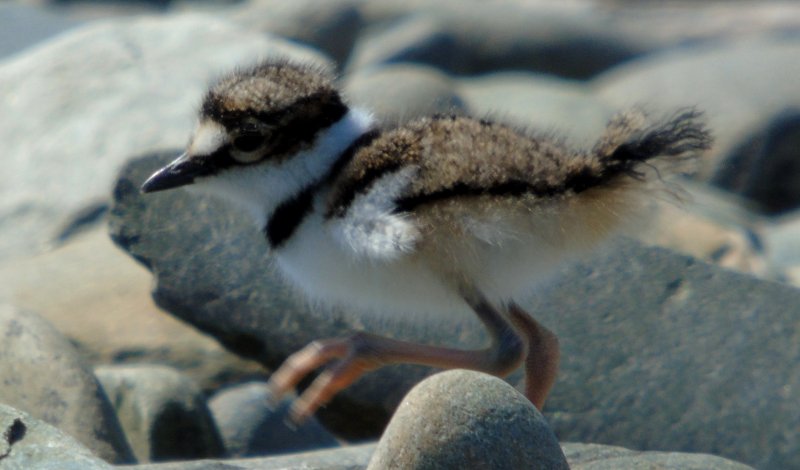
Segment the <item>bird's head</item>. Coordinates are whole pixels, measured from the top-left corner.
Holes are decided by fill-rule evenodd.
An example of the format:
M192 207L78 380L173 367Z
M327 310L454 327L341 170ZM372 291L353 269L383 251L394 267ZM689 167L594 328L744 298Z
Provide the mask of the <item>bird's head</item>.
M142 186L142 191L148 193L189 185L205 192L217 193L248 205L257 203L270 205L266 200L284 197L307 178L312 178L316 164L323 166L324 155L307 155L338 151L336 142L352 140L347 129L337 131L349 135L322 139L334 125L343 121L349 110L342 100L328 72L320 67L294 64L284 60L272 60L246 69L238 70L220 79L206 94L199 112L197 126L184 153L151 176ZM303 155L309 161L293 162Z

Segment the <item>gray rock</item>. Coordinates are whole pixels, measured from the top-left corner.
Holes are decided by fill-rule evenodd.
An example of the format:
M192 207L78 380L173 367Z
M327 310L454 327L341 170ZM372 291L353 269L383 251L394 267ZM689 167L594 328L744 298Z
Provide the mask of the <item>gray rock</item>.
M52 426L26 413L0 403L0 467L4 470L109 470L113 467L95 455L71 436Z
M589 89L580 82L573 82L540 74L520 72L499 72L475 78L466 78L459 80L459 89L473 115L486 116L512 123L521 128L551 131L565 137L577 145L591 145L603 131L608 120L616 110L594 97Z
M266 384L260 381L236 386L220 391L209 400L209 406L217 427L223 439L228 456L235 457L261 456L265 455L318 449L339 446L338 441L313 416L299 425L292 423L289 414L290 397L276 406L270 404L272 400Z
M478 372L455 370L441 373L425 380L412 389L400 405L381 438L367 468L372 470L395 469L461 469L465 468L510 469L532 468L543 469L569 469L567 462L555 436L542 415L525 397L501 379Z
M643 470L648 469L671 470L745 470L752 469L752 467L713 455L670 452L647 452L633 451L625 448L590 444L568 443L563 445L564 452L572 470Z
M208 82L231 67L274 54L288 55L304 60L325 61L318 53L260 33L243 31L236 25L197 15L181 15L100 21L72 30L26 52L0 62L0 88L9 99L0 100L0 116L13 116L3 120L0 132L7 173L16 175L0 186L0 259L41 250L51 244L75 214L106 199L115 173L130 154L154 148L183 145L192 125L192 109L197 105Z
M596 22L588 10L578 14L569 10L539 8L535 5L506 4L501 8L496 5L474 2L467 9L459 2L450 2L425 9L420 14L404 17L390 27L374 28L373 34L366 35L356 44L349 66L351 70L374 64L405 62L417 62L427 64L455 74L473 74L499 70L532 70L573 78L586 78L643 52L642 48Z
M77 26L79 22L34 6L8 2L0 5L0 59L12 54L17 53L52 36Z
M415 65L399 64L360 71L346 77L343 84L343 92L352 104L364 107L375 113L377 117L388 123L402 122L417 117L441 113L465 112L465 104L457 92L455 84L449 77L433 68Z
M234 459L224 460L210 460L142 465L135 467L136 470L285 470L292 469L315 470L363 470L374 450L375 444L362 444L333 449L329 449L263 458Z
M705 180L710 178L727 155L742 144L741 139L764 125L788 107L800 107L800 89L792 78L800 75L800 63L796 59L800 51L800 41L795 35L784 38L755 40L719 44L713 43L699 47L678 49L660 54L653 54L625 63L606 72L591 82L600 97L616 108L642 104L660 111L674 109L679 106L695 106L706 112L715 140L715 148L700 169L699 176Z
M784 441L785 432L800 428L800 407L790 392L800 386L795 330L800 291L730 272L676 254L627 242L609 248L604 255L567 269L528 304L533 313L561 336L563 348L561 374L545 410L557 434L564 439L622 445L634 448L715 453L764 468L779 468L799 451L796 443ZM167 155L132 162L119 179L111 219L115 240L156 274L155 300L167 310L210 333L236 351L254 357L271 368L312 339L344 335L353 328L435 344L472 348L486 344L480 324L466 313L463 323L425 325L425 329L402 323L395 324L336 314L318 315L296 302L270 271L260 232L243 216L214 201L190 197L179 191L142 197L137 186L171 156ZM405 366L380 369L347 389L319 416L329 429L352 436L374 436L406 391L430 370ZM759 441L779 442L766 453Z
M359 8L360 0L342 0L321 2L314 0L297 0L290 2L279 0L268 0L255 2L245 2L239 7L227 14L230 19L247 27L311 45L328 54L339 64L345 63L363 26L363 19Z
M643 450L651 449L711 453L765 469L791 468L800 452L800 443L785 437L800 428L800 405L794 392L800 385L800 371L795 367L800 359L797 340L800 291L784 285L759 280L655 248L645 249L633 244L620 244L612 251L566 270L563 276L546 288L529 305L531 311L560 336L562 350L560 375L544 411L556 434L563 440L612 444Z
M157 365L130 365L126 366L104 366L97 368L95 372L116 410L123 428L137 458L141 462L196 459L222 456L225 450L203 396L197 385L174 369Z
M133 457L111 406L102 389L73 346L47 322L32 312L22 312L10 306L0 304L0 402L26 412L72 436L101 458L114 463L129 463L133 461Z
M720 162L710 182L715 185L750 199L766 214L775 214L800 208L800 162L798 158L800 146L800 106L780 113L769 121L766 125L741 139L739 147L735 148L732 153Z

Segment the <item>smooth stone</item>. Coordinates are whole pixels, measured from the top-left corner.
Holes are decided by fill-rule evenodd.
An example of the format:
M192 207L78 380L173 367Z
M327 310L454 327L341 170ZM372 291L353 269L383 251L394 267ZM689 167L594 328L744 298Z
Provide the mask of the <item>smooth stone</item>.
M293 395L276 405L271 405L272 399L268 388L265 382L252 382L231 387L220 391L209 400L209 407L224 444L229 457L246 457L313 450L339 446L339 441L312 416L300 424L293 424L289 415L289 408Z
M541 5L506 4L501 8L493 4L475 3L466 8L454 1L442 4L417 10L418 14L404 15L383 28L374 28L372 34L365 34L355 47L348 68L352 70L377 64L415 62L433 66L450 73L466 75L501 70L524 70L537 71L572 78L588 78L610 67L643 53L645 49L595 21L590 10L580 12L556 7L548 8Z
M383 434L368 466L367 470L404 469L461 469L465 468L510 469L532 468L553 470L569 468L558 441L542 415L525 397L507 383L493 376L473 371L455 370L440 373L426 379L414 387L403 400Z
M797 155L800 144L800 101L798 107L781 112L761 128L742 139L742 143L720 163L710 182L717 186L749 199L763 212L772 215L783 213L800 208L800 160Z
M603 132L608 121L615 111L592 95L590 91L584 84L541 74L521 72L498 72L472 78L463 78L458 80L459 85L458 89L473 115L499 120L533 132L552 132L567 139L572 145L590 147Z
M711 178L730 153L743 144L742 138L750 136L752 130L762 126L787 108L800 106L800 89L793 78L800 75L800 61L795 60L800 53L800 40L795 36L789 36L725 43L710 43L702 46L680 48L661 53L644 56L612 68L590 82L598 97L614 107L644 105L658 113L667 113L680 107L693 106L705 112L715 139L714 149L703 161L698 175L703 181Z
M7 405L0 403L0 467L4 470L110 470L115 468L95 455L74 438L61 430L24 412Z
M233 67L254 62L266 56L279 55L329 64L318 52L208 16L186 14L173 16L126 18L92 22L59 35L27 51L0 62L0 87L7 99L0 100L0 116L14 116L3 120L0 132L6 169L15 178L8 178L0 188L0 260L40 252L58 242L62 227L88 206L107 199L115 173L132 152L165 147L173 148L183 146L193 126L194 113L208 82Z
M463 113L466 107L458 93L454 82L446 75L433 68L418 65L400 64L369 69L346 76L341 90L353 105L363 107L374 113L378 118L387 123L397 123L410 120L414 118L436 114Z
M224 456L223 444L201 390L195 383L175 370L164 365L103 366L96 368L95 373L115 408L121 424L139 462L149 462L173 460L188 460Z
M157 363L174 367L195 381L205 391L215 390L223 384L265 375L264 367L255 362L243 359L222 347L218 341L168 314L155 305L150 294L152 275L112 243L104 224L74 237L56 249L25 258L0 262L0 298L5 298L20 308L36 312L49 321L78 349L85 360L92 365L140 363Z
M714 455L673 452L662 452L654 451L644 452L631 450L620 447L605 446L596 444L564 443L563 449L572 470L643 470L647 469L670 470L753 470L750 466Z
M8 305L0 304L0 398L0 402L31 414L34 418L44 421L70 435L101 458L111 463L132 463L134 459L113 409L101 387L79 353L53 326L33 312L20 310Z
M282 0L268 0L255 2L244 2L238 7L225 13L226 17L237 23L253 29L300 42L314 47L326 53L339 64L345 63L364 25L359 6L362 2L358 0L327 0L323 2L316 0L296 0L289 2Z
M13 54L19 53L27 48L31 47L44 40L79 25L79 21L64 17L46 9L30 5L8 2L0 5L0 58L4 58Z

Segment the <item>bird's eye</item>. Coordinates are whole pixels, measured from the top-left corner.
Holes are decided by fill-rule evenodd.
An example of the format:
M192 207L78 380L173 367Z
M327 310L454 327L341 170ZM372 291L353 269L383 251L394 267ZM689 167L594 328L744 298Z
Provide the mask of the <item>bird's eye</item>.
M247 133L239 136L234 139L233 144L236 149L242 152L251 152L258 149L262 145L264 141L264 136L259 133Z

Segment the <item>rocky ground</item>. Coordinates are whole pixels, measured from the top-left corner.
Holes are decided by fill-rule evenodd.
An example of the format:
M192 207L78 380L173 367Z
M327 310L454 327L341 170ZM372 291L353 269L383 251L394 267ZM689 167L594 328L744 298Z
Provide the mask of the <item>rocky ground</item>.
M706 2L386 0L89 3L34 0L0 5L0 138L5 176L0 196L0 469L108 469L125 464L141 469L571 468L576 469L800 469L800 127L800 3L771 1ZM559 271L526 306L562 338L562 371L542 415L516 392L519 373L504 381L476 373L397 366L369 374L300 427L286 420L286 402L270 408L267 374L289 354L316 338L341 336L358 329L437 344L476 348L485 340L479 324L468 317L458 325L387 323L309 307L275 277L258 231L222 204L176 191L142 198L137 188L149 173L177 154L186 141L204 86L221 72L274 53L335 67L348 101L371 108L387 122L454 110L561 133L575 145L590 144L614 111L638 103L657 113L693 105L705 111L717 142L684 185L688 197L682 207L655 205L650 218L601 252Z

